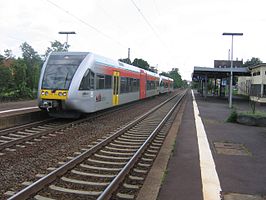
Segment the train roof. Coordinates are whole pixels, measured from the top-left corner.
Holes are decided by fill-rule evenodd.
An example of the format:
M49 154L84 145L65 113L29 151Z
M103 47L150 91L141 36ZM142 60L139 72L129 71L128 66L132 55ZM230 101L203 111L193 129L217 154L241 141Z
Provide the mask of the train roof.
M168 80L173 81L173 79L163 75L160 75L160 79Z
M94 53L88 52L53 52L49 55L82 55L86 56L90 54L90 55L94 57L95 62L98 63L102 64L109 65L115 68L120 68L122 69L131 71L140 73L141 70L145 71L148 75L152 76L159 77L159 74L143 69L135 66L131 65L118 61L111 59L105 57Z
M113 67L118 68L124 69L136 72L140 72L140 68L134 66L118 61L110 59L100 55L94 54L93 53L96 62L103 64L107 64Z
M86 55L90 54L90 52L53 52L49 55Z

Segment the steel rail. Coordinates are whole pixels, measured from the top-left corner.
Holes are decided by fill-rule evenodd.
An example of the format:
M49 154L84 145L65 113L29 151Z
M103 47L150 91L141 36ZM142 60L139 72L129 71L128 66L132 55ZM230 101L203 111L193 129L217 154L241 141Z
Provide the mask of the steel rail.
M66 127L65 123L64 125L60 125L59 127L54 128L50 130L45 130L39 133L35 133L32 135L26 136L22 138L18 138L7 142L5 143L0 144L0 151L6 148L8 148L17 144L19 144L23 142L32 140L33 139L38 138L44 135L48 135L49 134L68 127L69 125Z
M118 137L148 116L149 115L154 112L159 108L180 94L177 94L172 97L158 105L151 110L144 114L139 117L125 126L121 129L117 131L110 136L103 140L103 141L92 147L75 158L69 161L60 167L55 170L51 172L47 175L41 178L32 184L23 189L9 198L7 199L10 200L23 200L28 198L40 191L44 186L48 185L58 178L59 177L63 175L68 171L75 167L75 166L79 164L99 150L104 146L105 146L112 140Z
M4 129L1 129L0 132L0 136L4 135L17 131L24 130L24 129L39 125L41 125L45 123L47 123L56 119L52 118L49 118L51 119L40 120L42 121L33 122L26 124L17 126Z
M166 115L160 123L154 130L151 134L142 145L128 162L113 180L101 194L97 199L98 200L106 200L110 199L112 195L117 189L126 176L130 171L135 164L136 162L141 156L151 142L164 125L167 121L185 95L186 93L185 91L180 97L173 107Z
M69 123L64 124L50 130L45 130L39 133L36 133L32 135L26 136L21 138L17 138L13 140L9 141L0 144L0 151L6 148L12 147L13 146L17 144L23 143L23 142L32 140L33 139L38 138L42 136L47 135L54 132L65 129L71 126L80 124L95 118L100 117L113 112L118 111L125 108L130 106L131 105L127 105L125 106L121 106L115 109L114 108L112 109L106 110L95 114L95 113L91 116L87 117L83 119L76 120ZM22 130L26 128L32 127L32 125L37 125L43 122L38 122L35 124L33 123L21 126L22 128L20 129L19 127L17 130L15 126L14 131ZM6 130L2 130L0 131L0 135L4 135L1 131L3 132ZM8 134L12 131L8 129L7 131L7 135ZM55 120L54 118L52 119L48 119L47 121L52 120L50 121Z

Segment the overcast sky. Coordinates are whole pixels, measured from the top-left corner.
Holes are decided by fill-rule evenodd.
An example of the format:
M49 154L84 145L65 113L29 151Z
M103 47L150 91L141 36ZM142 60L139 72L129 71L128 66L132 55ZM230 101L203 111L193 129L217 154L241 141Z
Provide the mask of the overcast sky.
M67 36L58 34L59 31L74 31L78 34L69 36L70 51L90 51L114 59L127 58L127 48L131 48L131 62L136 58L141 58L147 61L151 66L157 66L160 71L170 71L173 67L179 69L183 79L190 80L194 66L213 67L214 59L228 59L228 51L231 47L231 36L222 36L222 32L243 32L243 36L234 37L234 59L246 60L256 56L266 63L266 15L265 10L266 0L22 0L1 0L0 11L0 54L4 54L4 49L10 49L17 57L21 56L20 46L24 41L31 45L39 54L43 54L52 41L57 40L64 44Z

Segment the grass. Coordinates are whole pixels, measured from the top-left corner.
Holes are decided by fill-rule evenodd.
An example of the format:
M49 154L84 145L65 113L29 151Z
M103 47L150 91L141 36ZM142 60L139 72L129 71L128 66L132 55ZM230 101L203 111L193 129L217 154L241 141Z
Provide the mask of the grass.
M226 121L227 122L235 123L237 120L237 115L238 115L235 109L233 109L230 114Z
M163 174L162 181L161 179L161 184L162 186L165 181L166 177L168 173L168 170L165 170Z
M257 111L254 113L251 111L246 111L248 112L243 112L239 113L239 115L243 115L255 117L255 118L266 117L266 112Z

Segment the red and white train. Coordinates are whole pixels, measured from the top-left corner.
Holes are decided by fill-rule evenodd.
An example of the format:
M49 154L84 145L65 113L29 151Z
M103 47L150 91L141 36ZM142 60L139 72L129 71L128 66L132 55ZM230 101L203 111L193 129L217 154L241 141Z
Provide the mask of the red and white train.
M157 95L160 93L172 92L173 88L173 79L130 65L103 57L89 52L52 52L49 56L42 68L39 84L39 92L38 99L39 107L48 111L50 115L56 115L61 117L72 116L76 116L82 113L89 113L119 105Z

